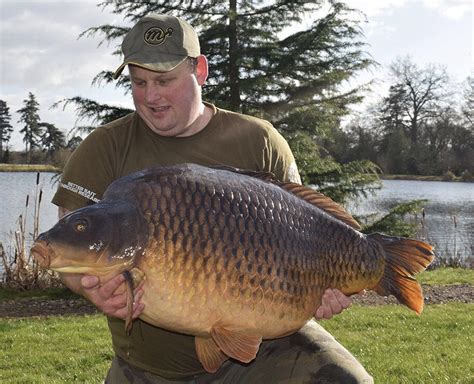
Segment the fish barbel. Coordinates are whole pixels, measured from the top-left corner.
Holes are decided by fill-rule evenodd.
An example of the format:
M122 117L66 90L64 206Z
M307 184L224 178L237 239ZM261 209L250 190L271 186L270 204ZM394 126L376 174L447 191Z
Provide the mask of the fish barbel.
M344 209L322 194L298 184L273 181L270 174L238 170L227 167L205 167L192 164L159 167L134 173L117 180L110 185L99 203L79 209L63 217L53 228L39 236L30 252L42 266L59 272L92 274L105 281L122 272L129 280L129 305L133 288L143 281L143 301L145 308L139 318L158 327L194 336L198 358L208 372L215 372L226 359L232 358L248 363L255 358L262 339L278 338L295 332L311 319L326 288L335 288L349 295L368 288L386 296L391 294L417 313L422 313L423 297L420 285L412 276L428 267L434 256L431 246L418 240L374 234L365 235L358 231L359 225ZM131 327L131 308L126 327Z

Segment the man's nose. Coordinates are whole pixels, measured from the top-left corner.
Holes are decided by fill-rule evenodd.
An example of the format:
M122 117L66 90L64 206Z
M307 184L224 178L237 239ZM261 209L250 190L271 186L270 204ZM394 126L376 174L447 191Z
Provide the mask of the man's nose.
M145 94L145 98L146 102L151 103L152 103L160 99L161 97L161 93L158 87L154 85L149 85L146 87Z

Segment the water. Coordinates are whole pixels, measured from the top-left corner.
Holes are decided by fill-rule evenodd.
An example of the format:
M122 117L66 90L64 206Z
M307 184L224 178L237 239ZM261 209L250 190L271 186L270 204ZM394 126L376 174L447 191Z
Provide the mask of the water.
M352 202L347 207L350 212L356 215L363 215L376 213L380 215L385 214L396 205L408 201L424 199L429 200L424 206L425 213L424 226L420 228L417 237L427 241L435 246L435 252L438 257L466 259L472 257L474 249L474 183L395 180L382 180L382 189L377 191L375 195ZM420 216L417 222L421 222Z
M34 211L36 190L37 172L0 172L0 239L7 254L11 254L8 250L14 248L14 233L18 228L19 215L26 217L26 233L31 235L33 231ZM40 173L38 189L42 189L42 196L40 208L39 232L47 230L57 221L58 213L57 207L50 202L57 187L51 178L56 174L47 172L45 173ZM29 203L26 209L26 199L28 194L29 196ZM27 239L31 243L32 236L27 235Z
M435 245L437 255L441 257L454 257L466 258L472 256L474 243L474 183L466 183L417 181L394 180L384 180L382 189L377 191L375 195L349 204L348 209L351 213L358 215L372 213L386 214L391 207L399 203L417 199L425 199L429 200L425 207L425 226L419 234L419 238L423 238ZM17 228L17 222L20 214L25 214L25 206L26 194L30 195L30 202L27 212L27 232L32 233L34 199L36 187L36 172L22 172L16 173L0 172L0 239L8 253L8 248L13 246L13 233ZM53 179L54 173L40 173L40 185L43 191L40 215L39 232L46 231L57 221L57 207L50 202L56 188Z

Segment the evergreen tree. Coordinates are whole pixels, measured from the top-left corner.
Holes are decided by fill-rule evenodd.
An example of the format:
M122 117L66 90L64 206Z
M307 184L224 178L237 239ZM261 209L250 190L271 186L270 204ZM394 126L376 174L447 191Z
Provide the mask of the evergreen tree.
M65 137L64 133L59 130L56 126L50 123L42 122L38 126L42 129L41 140L41 146L42 150L47 152L47 155L51 158L56 151L60 149L65 147Z
M210 76L203 90L204 98L224 108L257 116L270 120L292 145L301 140L315 151L311 153L295 150L298 165L307 183L317 183L319 166L322 173L332 161L330 168L338 168L337 163L327 155L320 162L314 158L321 152L319 137L330 137L339 126L341 118L348 113L348 106L361 100L361 87L343 90L346 80L374 63L363 51L362 33L357 20L358 13L341 2L327 0L249 1L225 0L184 2L180 0L142 1L138 2L106 0L99 5L111 7L115 14L121 15L132 24L151 12L166 13L181 17L195 27L200 37L201 51L209 60ZM81 35L103 34L103 42L121 42L130 27L122 25L103 25L89 29ZM79 106L80 116L94 116L98 123L103 123L106 107L89 100L76 98L69 100ZM94 83L112 82L112 72L104 71L95 76ZM122 75L117 82L118 86L130 92L130 84L127 75ZM128 112L115 110L113 116ZM361 164L361 169L366 169L366 164ZM118 48L114 54L121 54ZM343 175L349 179L352 175Z
M25 151L27 158L27 163L31 163L31 155L34 148L38 146L39 141L41 133L41 130L39 125L40 121L40 118L38 113L39 109L39 104L36 99L33 93L29 92L28 99L24 100L24 107L17 111L20 115L20 120L17 122L24 123L24 128L20 129L20 133L23 133L23 141L25 144Z
M0 99L0 161L4 162L4 153L8 148L8 144L11 137L11 133L13 132L13 128L10 123L11 117L6 101Z

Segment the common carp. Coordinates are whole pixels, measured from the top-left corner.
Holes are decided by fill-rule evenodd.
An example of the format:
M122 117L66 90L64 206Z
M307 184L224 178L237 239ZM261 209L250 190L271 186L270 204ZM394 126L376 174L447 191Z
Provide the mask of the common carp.
M401 302L419 314L423 307L423 297L420 285L412 276L424 270L433 259L433 247L421 241L378 234L365 235L358 231L359 225L342 207L320 193L298 184L273 181L271 174L239 170L228 167L205 167L193 164L152 168L131 174L115 181L109 186L100 202L74 211L64 217L51 229L38 237L30 252L42 266L60 272L93 274L105 282L114 275L124 273L130 283L128 300L131 304L132 287L143 281L144 294L141 301L145 306L140 318L153 325L176 332L194 335L197 355L207 372L215 372L226 359L233 358L244 363L255 359L262 339L278 338L295 332L311 319L326 288L335 288L349 295L368 288L386 296L392 294ZM131 311L126 326L131 326Z

